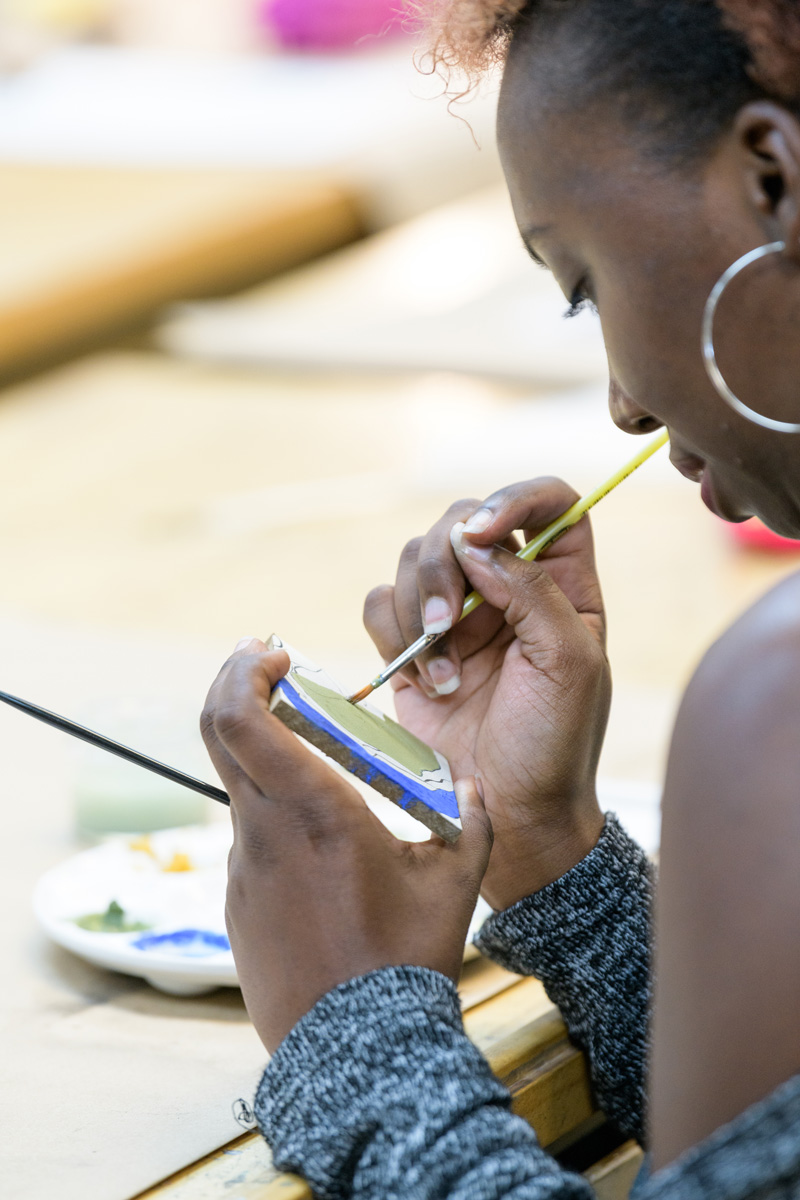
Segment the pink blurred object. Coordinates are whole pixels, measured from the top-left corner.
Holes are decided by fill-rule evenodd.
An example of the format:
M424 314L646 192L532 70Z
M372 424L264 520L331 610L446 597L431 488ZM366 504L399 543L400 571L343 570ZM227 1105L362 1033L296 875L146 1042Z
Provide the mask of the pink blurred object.
M757 518L752 518L744 522L736 524L726 524L726 528L730 536L741 545L749 548L772 553L800 553L800 540L790 539L777 534L772 531Z
M378 36L388 31L398 32L402 18L403 0L260 0L258 7L259 21L272 31L283 46L295 49L324 50L351 48L362 38Z

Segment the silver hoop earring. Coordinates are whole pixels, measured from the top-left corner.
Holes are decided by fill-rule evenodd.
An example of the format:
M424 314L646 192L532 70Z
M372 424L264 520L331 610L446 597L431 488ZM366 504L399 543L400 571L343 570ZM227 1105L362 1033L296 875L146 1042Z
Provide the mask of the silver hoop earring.
M745 268L759 259L773 253L779 253L785 249L784 241L776 241L751 250L734 262L722 275L712 290L706 303L702 326L702 352L706 371L718 394L732 409L751 422L773 431L785 433L800 433L800 424L781 421L762 415L746 405L735 395L726 382L718 366L713 341L713 321L719 301L728 284Z

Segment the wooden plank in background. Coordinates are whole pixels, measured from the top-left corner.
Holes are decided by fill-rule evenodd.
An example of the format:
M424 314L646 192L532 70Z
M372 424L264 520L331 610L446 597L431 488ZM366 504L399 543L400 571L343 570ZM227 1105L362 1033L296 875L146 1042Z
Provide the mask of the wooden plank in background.
M180 299L216 294L254 283L355 239L362 232L358 200L333 180L309 174L235 170L148 170L2 165L0 175L0 378L31 368L139 323L163 305Z

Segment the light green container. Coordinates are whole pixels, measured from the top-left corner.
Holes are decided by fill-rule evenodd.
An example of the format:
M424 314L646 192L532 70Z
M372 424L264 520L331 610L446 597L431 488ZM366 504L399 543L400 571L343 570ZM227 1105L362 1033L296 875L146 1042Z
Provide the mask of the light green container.
M209 800L204 796L93 747L82 745L77 750L73 790L76 824L80 834L93 837L116 833L142 833L175 826L198 824L207 821ZM85 718L85 724L110 738L197 778L215 782L209 762L193 720L188 714L160 701L116 699L105 704L97 704Z

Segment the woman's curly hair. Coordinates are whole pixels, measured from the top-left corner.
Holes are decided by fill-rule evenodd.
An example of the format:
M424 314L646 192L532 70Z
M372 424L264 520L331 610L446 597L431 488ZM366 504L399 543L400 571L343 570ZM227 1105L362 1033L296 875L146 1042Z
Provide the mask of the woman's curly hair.
M740 34L748 46L751 57L750 71L752 78L768 92L791 104L796 104L800 95L800 5L794 0L721 0L719 5L726 23Z
M689 158L718 137L744 102L767 97L800 110L800 0L422 0L431 47L427 65L445 78L467 79L455 95L463 95L486 73L503 64L513 42L527 37L540 38L555 30L566 33L582 51L580 75L573 71L568 84L579 102L603 93L617 96L641 129L672 141L671 153Z

